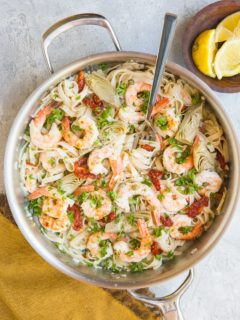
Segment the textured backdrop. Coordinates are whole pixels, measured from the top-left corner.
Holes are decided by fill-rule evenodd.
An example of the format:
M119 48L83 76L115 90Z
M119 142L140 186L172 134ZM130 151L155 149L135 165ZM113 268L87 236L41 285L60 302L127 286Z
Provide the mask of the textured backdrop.
M123 49L153 53L157 52L162 21L165 12L173 12L179 15L178 27L169 59L182 65L181 44L184 39L184 29L191 16L204 6L215 1L201 0L109 0L96 1L70 0L66 1L56 0L23 0L25 1L15 0L8 1L0 0L0 165L3 166L3 159L5 143L10 125L22 104L29 94L44 80L48 77L48 72L43 59L40 44L41 35L51 24L64 17L78 13L93 12L102 14L108 18L118 36ZM186 319L203 320L235 320L240 319L240 305L238 299L240 295L240 276L239 269L240 261L239 248L239 214L237 215L215 251L196 267L196 275L194 283L182 301L183 309ZM51 58L56 69L78 58L91 54L114 49L109 39L106 31L95 27L82 27L61 36L54 42L50 50ZM240 134L240 94L218 94L225 108L229 113L236 128ZM3 192L2 173L1 169L0 178L0 191ZM0 201L3 207L5 198L1 196ZM162 292L162 286L158 292Z

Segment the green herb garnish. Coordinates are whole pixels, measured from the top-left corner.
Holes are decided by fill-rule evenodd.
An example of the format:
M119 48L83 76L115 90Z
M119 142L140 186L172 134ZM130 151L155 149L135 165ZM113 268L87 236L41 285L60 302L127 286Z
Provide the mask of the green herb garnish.
M163 230L162 226L158 227L153 229L153 234L157 237L163 236L162 235L162 230Z
M117 196L116 192L111 191L107 193L107 194L112 201L113 202L116 200Z
M152 183L150 179L149 178L145 178L141 183L146 185L150 187L151 185L152 187Z
M136 220L137 220L135 216L133 215L128 215L127 218L128 223L133 226L136 225Z
M57 120L61 121L63 119L64 115L64 111L61 109L52 109L50 115L47 116L45 123L45 127L47 127L53 124L53 121L54 123L56 119Z
M193 227L191 226L183 226L177 229L183 234L187 234L192 231Z
M67 214L67 216L71 224L74 222L74 213L70 211L68 211Z
M106 107L108 108L105 108L98 118L97 121L97 125L99 129L100 129L107 125L111 123L109 120L109 116L110 118L112 114L112 108L110 107Z
M162 115L163 116L158 117L155 121L156 126L157 126L162 130L164 131L165 130L168 128L168 121L167 117Z
M88 192L84 192L79 196L78 196L77 200L80 204L86 201L88 198L90 194Z
M119 96L124 96L126 92L128 85L125 83L121 83L117 86L116 91Z
M194 105L198 105L201 101L201 96L199 92L195 93L195 94L191 96L193 106Z
M134 262L130 264L130 271L134 273L138 272L142 272L144 269L144 264L141 262Z
M141 105L140 106L140 111L144 113L145 114L147 113L147 109L150 96L150 91L145 90L143 91L138 93L138 97L142 99L143 101Z
M41 213L41 208L43 201L45 197L42 197L37 199L31 200L29 201L28 205L28 209L32 215L33 216L40 216L42 212Z

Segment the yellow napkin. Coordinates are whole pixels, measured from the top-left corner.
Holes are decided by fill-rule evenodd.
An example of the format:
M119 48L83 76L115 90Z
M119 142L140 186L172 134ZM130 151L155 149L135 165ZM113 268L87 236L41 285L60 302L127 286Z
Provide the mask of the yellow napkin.
M19 319L24 320L88 320L113 320L117 319L122 320L128 319L135 320L139 319L135 314L126 307L122 305L108 293L102 289L79 282L68 277L56 270L45 262L41 257L37 255L23 237L18 229L6 218L0 215L0 320L7 320Z

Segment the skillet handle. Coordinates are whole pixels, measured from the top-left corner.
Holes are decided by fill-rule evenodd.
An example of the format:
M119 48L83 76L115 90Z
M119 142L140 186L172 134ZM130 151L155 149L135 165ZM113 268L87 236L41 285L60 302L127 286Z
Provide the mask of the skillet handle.
M193 278L193 269L190 269L188 275L184 281L181 285L176 291L169 295L164 297L154 297L154 298L142 295L141 295L135 290L128 290L129 293L136 299L148 305L156 307L160 309L162 315L164 320L184 320L183 316L180 309L180 299L192 282Z
M61 20L54 24L47 30L45 32L42 36L42 48L44 57L48 68L51 74L54 72L48 53L48 47L54 39L56 37L62 33L73 28L73 27L83 25L97 25L107 29L117 51L121 51L121 47L117 38L110 24L107 19L103 16L98 14L88 13L79 14L65 18L65 19Z

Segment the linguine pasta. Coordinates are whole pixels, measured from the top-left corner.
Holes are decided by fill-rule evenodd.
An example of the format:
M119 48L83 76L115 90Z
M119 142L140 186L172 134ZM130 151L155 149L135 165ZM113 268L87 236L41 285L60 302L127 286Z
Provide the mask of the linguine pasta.
M200 92L185 81L166 71L160 85L156 104L153 109L152 124L157 132L157 138L143 125L155 69L151 66L130 61L113 67L103 65L97 70L90 73L82 71L62 81L47 93L26 129L24 136L24 143L19 160L19 171L22 187L28 200L26 211L38 224L44 236L54 243L60 251L70 256L77 263L118 272L123 270L134 272L160 267L165 260L171 259L182 252L186 243L200 237L203 231L208 229L214 219L215 215L220 213L227 193L226 180L228 173L228 149L223 130L216 117ZM136 134L141 134L137 148L133 150L133 144Z

